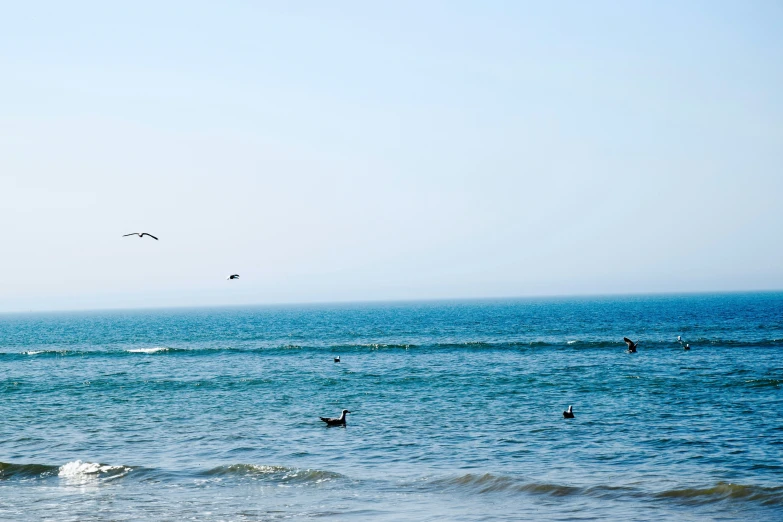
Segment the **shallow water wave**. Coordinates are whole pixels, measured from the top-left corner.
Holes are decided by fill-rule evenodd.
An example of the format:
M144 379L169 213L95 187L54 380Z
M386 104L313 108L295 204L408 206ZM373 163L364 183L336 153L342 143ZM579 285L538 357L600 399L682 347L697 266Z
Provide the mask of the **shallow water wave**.
M39 464L17 464L0 462L0 480L7 480L13 478L17 479L24 478L40 478L55 475L59 471L59 467Z
M438 486L457 486L462 489L469 490L479 494L512 491L555 496L564 496L580 494L584 489L576 487L552 484L529 482L513 477L484 473L486 474L467 474L452 478L437 480L432 483Z
M135 468L127 466L115 466L76 460L67 463L61 466L38 464L17 464L0 462L0 480L17 479L42 479L52 477L59 477L65 479L109 479L123 477Z
M345 478L340 473L311 469L302 469L279 466L274 466L247 464L232 464L234 465L221 466L211 469L202 474L206 476L221 476L246 477L251 479L268 481L273 483L305 485L312 484L319 484L325 482Z
M666 499L671 499L690 504L705 504L729 500L755 502L768 506L783 506L783 486L775 487L766 487L720 482L713 487L703 488L674 489L655 494L655 498Z
M594 485L586 487L580 487L547 483L532 482L517 478L486 473L487 474L467 474L447 479L435 480L431 484L437 487L454 487L479 494L506 492L512 492L560 497L575 496L585 496L606 499L671 499L683 503L706 504L730 500L757 503L767 506L783 505L783 487L767 487L719 482L714 487L673 489L655 493L637 487L627 486Z

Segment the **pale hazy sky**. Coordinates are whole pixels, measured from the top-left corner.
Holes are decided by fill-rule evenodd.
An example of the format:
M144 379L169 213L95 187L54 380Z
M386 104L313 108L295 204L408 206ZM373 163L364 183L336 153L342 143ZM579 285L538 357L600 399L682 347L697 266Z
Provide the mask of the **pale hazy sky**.
M779 289L783 286L783 8L780 1L516 2L397 1L379 2L185 2L4 2L0 23L0 310L15 310L538 295ZM161 241L120 237L135 230L156 233ZM240 281L225 281L229 273L241 273Z

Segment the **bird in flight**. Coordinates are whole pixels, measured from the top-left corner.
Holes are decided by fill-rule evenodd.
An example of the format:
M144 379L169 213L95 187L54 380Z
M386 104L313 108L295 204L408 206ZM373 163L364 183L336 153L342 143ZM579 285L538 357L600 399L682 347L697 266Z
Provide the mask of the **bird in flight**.
M633 341L626 337L624 337L624 340L628 347L628 352L631 353L636 353L637 351L638 343L633 342Z
M345 415L351 413L351 411L343 409L339 418L329 418L319 417L324 422L325 422L328 427L335 426L346 426Z
M146 235L156 240L158 240L158 238L148 233L144 232L145 233L132 233L123 235L122 237L125 237L135 235L139 236L141 238Z
M239 279L239 274L233 274L225 278L228 280Z

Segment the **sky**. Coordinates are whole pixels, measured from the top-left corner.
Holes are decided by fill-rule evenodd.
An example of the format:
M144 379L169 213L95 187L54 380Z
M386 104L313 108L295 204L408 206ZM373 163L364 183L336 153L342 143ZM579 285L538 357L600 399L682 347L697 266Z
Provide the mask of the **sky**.
M777 1L510 2L506 1L252 2L248 1L6 2L0 24L0 311L670 292L698 292L783 289L783 4ZM137 230L155 234L161 241L120 236Z

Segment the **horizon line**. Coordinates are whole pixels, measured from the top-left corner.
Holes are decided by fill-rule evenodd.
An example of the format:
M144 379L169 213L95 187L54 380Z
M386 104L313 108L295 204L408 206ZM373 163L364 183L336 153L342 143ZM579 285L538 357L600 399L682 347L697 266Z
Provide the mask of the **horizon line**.
M591 298L596 299L603 298L638 297L695 296L745 294L768 294L783 293L783 289L768 289L764 290L731 290L709 291L693 291L675 292L677 291L611 293L555 294L472 297L387 299L336 300L289 302L201 305L147 306L128 307L110 306L99 308L50 309L26 310L0 310L0 315L10 315L105 312L165 310L184 310L230 308L267 308L348 305L390 304L455 302L502 301L525 300L561 299Z

